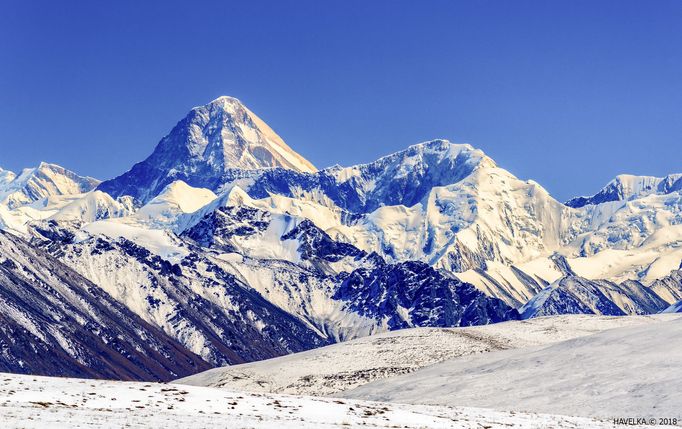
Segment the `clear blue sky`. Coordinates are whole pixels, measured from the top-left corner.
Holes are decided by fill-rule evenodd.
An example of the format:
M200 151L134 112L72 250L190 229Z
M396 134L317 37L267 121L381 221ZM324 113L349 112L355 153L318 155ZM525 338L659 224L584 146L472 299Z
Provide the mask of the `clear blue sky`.
M481 1L182 1L0 1L0 166L15 170L46 160L101 179L117 175L148 155L163 135L191 108L224 94L238 97L269 124L295 149L319 167L366 162L424 140L441 137L478 146L516 175L538 181L559 199L594 192L613 176L622 172L656 175L682 171L682 1Z

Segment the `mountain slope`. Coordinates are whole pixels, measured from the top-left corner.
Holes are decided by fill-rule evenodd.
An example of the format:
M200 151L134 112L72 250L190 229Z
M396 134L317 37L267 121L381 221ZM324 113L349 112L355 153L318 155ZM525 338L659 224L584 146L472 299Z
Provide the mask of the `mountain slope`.
M542 187L531 181L522 181L500 168L482 152L468 145L454 144L444 140L436 140L417 145L367 164L347 168L333 167L309 175L286 170L234 171L221 189L227 193L239 186L253 201L268 200L269 210L278 211L277 205L292 200L302 201L319 209L346 216L332 216L336 224L322 226L335 239L348 242L367 252L375 252L392 261L418 260L455 272L484 267L489 260L503 262L525 260L551 252L577 235L580 226L571 209L553 199Z
M682 313L682 300L673 304L662 312L663 313Z
M449 277L422 262L389 263L375 253L368 254L347 243L337 242L308 219L288 214L280 214L242 205L218 207L185 232L183 236L217 253L215 263L238 276L268 299L335 339L346 339L381 330L418 326L458 326L483 324L518 318L518 313L500 301L486 296L472 286Z
M541 316L548 316L562 314L594 314L620 316L630 314L650 314L657 313L666 308L669 304L652 290L638 282L628 281L618 284L603 280L590 280L574 275L570 275L560 279L545 288L519 309L524 319Z
M16 175L14 172L0 168L0 189L4 189L5 186L15 179Z
M379 262L372 267L360 267L347 275L341 275L342 280L333 297L347 303L348 308L364 317L380 320L390 329L399 329L418 326L432 326L445 327L479 325L517 319L519 314L499 300L488 297L471 285L446 277L426 264L419 262L403 262L395 264L387 264Z
M682 264L680 269L673 271L667 276L655 281L649 285L650 289L669 303L673 303L682 300Z
M62 207L53 215L47 219L59 221L71 221L87 223L105 219L120 218L134 213L135 209L134 205L130 198L123 198L115 200L107 194L97 190L86 193L82 198L76 199Z
M253 363L213 369L178 380L175 383L231 389L246 390L251 392L322 395L330 396L377 380L413 372L425 367L447 360L502 350L545 345L583 336L614 328L660 322L657 318L645 316L619 317L570 315L564 316L538 318L527 321L514 321L482 326L458 328L412 328L373 335L304 352Z
M279 167L301 172L314 172L315 167L285 144L279 136L237 99L230 97L221 97L205 105L195 108L162 139L148 158L132 167L130 171L114 179L103 182L97 188L115 197L129 195L144 203L156 196L168 185L177 180L182 180L191 186L216 190L224 181L223 177L232 169L254 169Z
M526 411L607 418L633 416L644 418L677 417L679 410L680 395L677 387L682 380L682 347L678 340L682 332L682 321L678 315L658 315L664 322L615 329L542 347L502 351L448 361L409 374L370 383L341 395L350 398L420 404L453 404L510 410L518 409L520 403Z
M55 259L16 236L0 231L0 370L31 374L123 379L128 380L168 380L182 374L190 374L209 367L207 363L156 328L145 322L98 287Z
M83 231L51 222L34 226L32 243L47 250L67 265L106 291L115 299L150 324L157 326L187 348L214 365L225 365L269 358L326 344L328 340L293 316L269 302L237 277L221 268L199 249L180 242L187 255L178 263L171 263L154 254L147 249L124 238L112 238L101 235L91 235Z

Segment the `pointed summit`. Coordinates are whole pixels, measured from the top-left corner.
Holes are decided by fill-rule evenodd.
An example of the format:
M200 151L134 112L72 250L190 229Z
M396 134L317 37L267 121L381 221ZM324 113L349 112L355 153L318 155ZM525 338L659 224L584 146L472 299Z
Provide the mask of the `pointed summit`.
M224 175L231 170L238 169L248 170L279 167L300 172L312 172L317 171L313 165L294 151L267 125L236 98L224 96L218 98L203 106L195 107L163 138L149 157L119 177L102 183L98 189L115 196L130 195L144 202L148 201L159 193L169 184L180 179L191 186L216 190L222 183Z
M192 112L198 115L197 122L193 125L202 127L202 136L189 143L193 146L193 153L197 155L212 156L222 159L224 168L233 168L254 169L268 167L280 167L302 172L312 172L316 171L315 167L309 162L290 148L271 128L237 99L232 97L222 96L212 101L206 105L194 108Z

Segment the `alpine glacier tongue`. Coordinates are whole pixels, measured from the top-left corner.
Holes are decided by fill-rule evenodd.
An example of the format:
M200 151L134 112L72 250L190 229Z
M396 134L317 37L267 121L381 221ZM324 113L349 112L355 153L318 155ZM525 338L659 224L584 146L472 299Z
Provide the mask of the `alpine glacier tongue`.
M216 190L224 181L225 174L232 169L242 169L247 170L278 167L305 173L317 171L313 165L290 148L273 130L235 98L223 96L203 106L193 108L160 142L150 156L119 177L102 183L98 189L115 197L129 195L145 203L156 196L169 184L177 180L182 180L191 186Z

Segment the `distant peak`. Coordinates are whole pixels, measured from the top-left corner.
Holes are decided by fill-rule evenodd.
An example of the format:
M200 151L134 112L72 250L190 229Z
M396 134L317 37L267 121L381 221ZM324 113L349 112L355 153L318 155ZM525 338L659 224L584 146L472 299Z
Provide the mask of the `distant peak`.
M42 162L36 167L23 169L19 175L9 174L10 175L0 174L0 181L3 185L3 189L0 189L0 204L5 204L12 209L52 196L78 194L88 192L101 182L93 178L79 175L56 164Z
M664 177L646 176L641 176L626 174L620 174L613 179L595 195L578 197L571 199L564 204L570 207L579 208L588 205L594 205L608 202L629 200L643 197L653 194L667 194L673 192L682 190L682 174L671 174Z
M189 213L195 211L217 198L217 196L209 189L193 187L181 180L177 180L167 185L162 192L146 204L141 210L141 215L154 215L157 211L156 206L171 206L179 208L182 212Z

